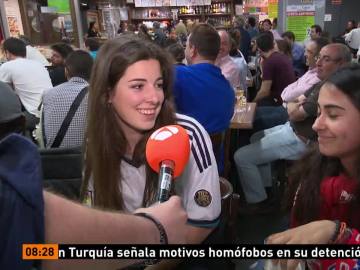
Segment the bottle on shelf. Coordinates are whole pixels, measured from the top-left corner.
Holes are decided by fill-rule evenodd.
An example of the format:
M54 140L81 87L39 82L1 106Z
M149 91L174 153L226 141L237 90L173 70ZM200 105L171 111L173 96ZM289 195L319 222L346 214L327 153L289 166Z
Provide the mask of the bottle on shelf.
M196 6L195 9L195 14L201 14L201 7L200 6Z

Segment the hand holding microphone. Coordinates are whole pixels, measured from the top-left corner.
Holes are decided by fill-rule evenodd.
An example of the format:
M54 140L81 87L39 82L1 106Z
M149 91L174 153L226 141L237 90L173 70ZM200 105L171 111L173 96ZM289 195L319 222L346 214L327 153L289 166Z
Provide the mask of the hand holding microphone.
M168 200L171 189L172 179L180 175L185 167L188 161L190 153L190 146L188 134L185 129L178 125L169 125L156 130L150 137L146 146L146 158L150 167L155 171L159 173L159 182L157 199L160 203Z

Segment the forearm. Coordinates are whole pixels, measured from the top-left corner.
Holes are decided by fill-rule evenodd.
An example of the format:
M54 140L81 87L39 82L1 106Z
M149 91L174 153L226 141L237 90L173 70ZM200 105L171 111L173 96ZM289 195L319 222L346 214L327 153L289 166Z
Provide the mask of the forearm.
M187 225L187 227L186 242L190 244L199 244L203 242L212 231L214 229L203 228L191 226L192 225ZM158 270L173 269L183 261L180 259L166 259L168 260L163 260L157 264L146 268L148 270Z
M129 244L141 244L159 243L159 232L152 222L141 217L137 217L132 215L118 214L91 209L64 199L50 193L44 192L45 208L45 231L46 241L52 243L80 243L84 244L91 243L106 243ZM61 221L61 226L58 225Z
M298 95L295 95L294 92L295 92L297 88L296 88L298 81L295 82L289 85L285 88L284 89L281 94L281 97L284 102L290 102L294 100Z
M327 220L323 220L319 221L316 221L297 227L278 233L272 235L268 237L267 242L269 244L328 244L334 234L335 229L336 225L335 222Z
M45 208L45 239L47 243L100 244L154 244L159 243L159 232L152 222L144 218L131 215L118 214L91 209L64 199L50 193L44 192ZM44 269L74 269L79 270L84 269L118 269L136 262L135 260L79 260L63 261L60 260L56 261L44 261Z
M187 230L186 237L187 243L192 244L199 244L203 242L213 230L212 228L208 228L196 227L189 225L187 225Z
M297 81L292 84L286 87L283 91L281 95L283 101L288 102L294 102L299 101L299 98L300 96L306 98L303 94L305 93L304 89L310 88L311 86L312 85L304 86L304 83L302 86L298 84L298 81Z
M271 90L270 92L272 81L263 81L261 85L261 87L254 100L254 102L256 102L266 97L270 96Z
M277 233L272 235L267 238L267 244L328 244L333 236L336 229L336 223L332 221L326 220L322 220L313 222L297 227L291 229L283 232ZM281 261L282 269L297 269L299 261L298 259L285 259ZM275 264L278 264L278 260Z
M270 92L265 90L260 89L256 96L254 100L254 102L256 102L264 98L269 96L270 94Z

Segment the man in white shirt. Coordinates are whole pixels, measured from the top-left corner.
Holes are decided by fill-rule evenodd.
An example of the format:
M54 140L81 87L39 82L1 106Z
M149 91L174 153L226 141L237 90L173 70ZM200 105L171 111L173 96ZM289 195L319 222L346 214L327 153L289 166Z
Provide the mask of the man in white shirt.
M36 48L32 46L31 42L26 36L22 35L19 38L25 43L26 47L26 58L32 60L38 61L39 62L45 66L50 66L50 64L42 53Z
M215 65L219 67L221 71L224 76L230 83L233 88L239 87L240 85L240 71L237 66L235 62L232 59L229 54L231 47L231 40L227 32L223 30L218 31L218 35L219 33L221 43L220 44L220 48L219 53L215 62Z
M20 100L24 109L26 120L26 128L30 130L34 129L39 119L39 113L38 108L40 104L42 96L44 90L52 88L52 85L49 74L45 67L38 62L32 60L26 59L26 47L24 42L16 38L7 38L3 44L4 53L8 61L0 66L0 81L7 83L11 86L19 97Z
M32 60L37 61L43 65L44 66L50 66L50 64L42 53L38 50L30 45L27 45L26 48L26 58Z
M360 27L356 28L351 31L344 36L346 44L351 48L353 54L355 55L358 53L358 49L360 46Z

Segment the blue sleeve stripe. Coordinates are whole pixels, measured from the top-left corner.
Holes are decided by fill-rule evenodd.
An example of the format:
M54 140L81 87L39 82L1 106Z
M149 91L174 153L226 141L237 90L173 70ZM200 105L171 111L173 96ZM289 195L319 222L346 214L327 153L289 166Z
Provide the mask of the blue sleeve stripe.
M191 144L191 150L193 154L194 158L200 172L201 173L203 172L203 168L200 161L197 153L195 149L194 144ZM192 141L192 136L189 135L189 136L191 139Z
M211 165L211 159L208 147L207 146L206 141L200 129L192 122L188 120L178 118L178 124L179 124L185 128L191 136L191 138L195 139L197 147L202 158L202 162L205 169ZM185 124L190 124L191 126L187 125ZM202 145L200 142L201 139ZM195 152L195 148L193 148L194 150Z
M202 142L205 148L206 157L209 165L211 165L211 160L209 152L207 146L206 141L203 135L203 134L198 126L193 122L188 120L182 119L183 122L186 123L190 124L196 129L197 133L194 132L194 129L191 129L192 132L196 134L198 133L200 135L201 139Z
M213 228L217 227L219 225L220 221L221 214L216 219L212 220L202 220L188 219L187 222L188 224L196 227Z

